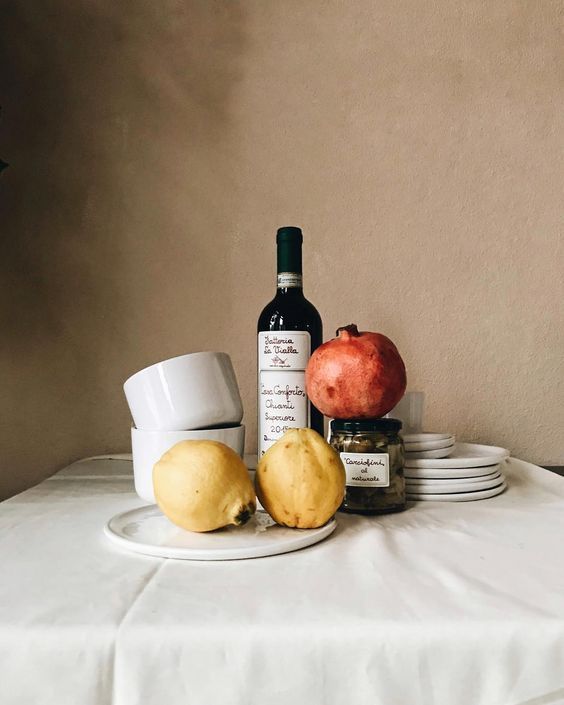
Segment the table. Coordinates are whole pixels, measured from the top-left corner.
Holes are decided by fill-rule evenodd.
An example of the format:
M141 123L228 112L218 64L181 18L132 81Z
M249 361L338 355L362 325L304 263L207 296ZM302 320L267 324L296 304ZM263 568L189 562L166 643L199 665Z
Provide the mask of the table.
M129 460L119 457L78 462L38 486L0 504L0 704L5 705L283 705L553 705L564 702L564 478L516 459L508 463L509 490L501 496L475 503L419 503L400 514L373 519L339 514L337 531L323 543L292 554L246 561L203 563L166 560L125 553L108 542L101 529L113 514L144 504L134 493Z

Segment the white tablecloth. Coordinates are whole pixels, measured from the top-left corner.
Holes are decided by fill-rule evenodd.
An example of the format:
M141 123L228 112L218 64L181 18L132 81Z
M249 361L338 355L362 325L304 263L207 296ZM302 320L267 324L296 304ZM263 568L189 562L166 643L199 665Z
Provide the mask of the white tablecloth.
M419 503L400 514L373 519L339 514L337 531L325 542L292 554L245 561L206 563L157 559L122 552L107 541L101 529L111 515L143 504L134 493L128 460L87 460L0 505L0 705L362 705L553 705L564 702L564 478L515 459L508 464L509 490L499 497L475 503Z

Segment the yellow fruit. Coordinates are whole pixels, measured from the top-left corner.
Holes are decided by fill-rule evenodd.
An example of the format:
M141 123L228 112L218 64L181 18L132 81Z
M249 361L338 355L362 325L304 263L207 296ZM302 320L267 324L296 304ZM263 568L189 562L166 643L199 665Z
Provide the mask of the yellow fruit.
M255 481L258 498L266 510L277 523L290 527L305 528L315 528L323 525L332 517L342 502L345 490L346 475L344 467L338 453L317 433L310 429L290 429L274 445L269 448L258 464Z
M153 468L153 484L157 504L170 521L184 529L197 532L211 531L231 524L240 525L245 523L256 510L255 492L246 467L242 460L231 448L220 442L204 440L189 440L179 442L163 455Z

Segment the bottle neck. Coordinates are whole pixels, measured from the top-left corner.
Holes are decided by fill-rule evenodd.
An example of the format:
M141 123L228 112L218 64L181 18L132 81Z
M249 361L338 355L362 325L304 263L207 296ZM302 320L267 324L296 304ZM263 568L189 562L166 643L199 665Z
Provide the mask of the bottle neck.
M290 293L293 291L302 291L303 286L302 279L302 253L301 242L278 242L277 247L277 291L285 293Z

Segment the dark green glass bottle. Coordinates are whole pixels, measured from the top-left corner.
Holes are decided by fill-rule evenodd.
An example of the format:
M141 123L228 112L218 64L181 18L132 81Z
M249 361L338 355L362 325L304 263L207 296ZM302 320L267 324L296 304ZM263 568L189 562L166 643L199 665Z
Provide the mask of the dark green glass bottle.
M307 399L305 388L305 369L312 352L322 343L322 323L318 310L304 297L302 285L302 232L300 228L288 226L277 230L277 291L275 297L263 310L258 320L258 458L289 428L311 427L323 436L323 416Z

